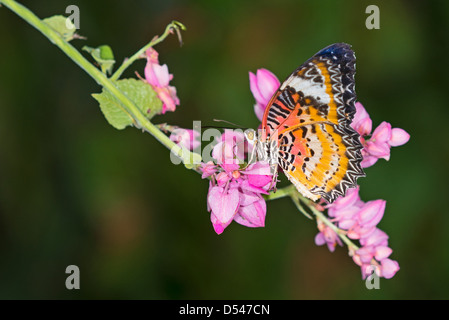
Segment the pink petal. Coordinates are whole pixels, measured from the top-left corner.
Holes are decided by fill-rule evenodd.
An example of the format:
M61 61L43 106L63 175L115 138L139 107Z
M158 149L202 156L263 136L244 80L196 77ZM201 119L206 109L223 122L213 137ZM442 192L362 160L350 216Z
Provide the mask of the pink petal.
M330 243L332 242L327 242L327 246L329 251L332 252L334 252L336 247L336 242Z
M389 279L393 277L400 268L398 262L390 259L385 259L381 261L381 273L384 278Z
M253 192L259 194L267 194L270 193L266 191L262 188L250 184L248 180L241 180L239 185L242 190L249 192Z
M231 220L226 223L222 223L213 215L215 214L211 214L211 220L214 230L218 235L222 233L227 226L233 221Z
M168 68L166 64L162 65L162 66L158 64L147 64L144 71L146 80L150 85L160 87L164 87L168 86L170 79L170 75L168 71Z
M374 140L377 142L387 142L390 140L392 132L390 123L384 121L375 129L372 135L370 140Z
M170 138L172 141L190 150L193 150L196 143L200 143L195 139L200 136L199 132L189 129L177 128L171 133Z
M232 157L236 157L238 159L243 160L244 158L245 146L245 137L243 132L239 129L233 130L225 129L225 132L221 135L221 140L225 143L232 153Z
M375 164L378 160L378 158L373 156L367 155L368 156L364 156L362 161L361 163L361 167L363 168L367 168Z
M221 141L213 147L212 153L212 157L217 161L217 164L221 164L225 162L225 159L234 159L234 155L231 146L223 141Z
M258 193L251 192L244 189L241 189L240 193L240 205L243 206L247 206L261 199L261 195Z
M352 125L356 125L361 121L366 119L370 119L369 115L366 110L360 102L356 102L355 104L356 112L353 119L352 124ZM356 128L354 127L353 127L354 129ZM371 131L370 129L369 133Z
M375 226L370 226L358 225L356 229L357 234L359 235L359 239L365 237L375 231Z
M255 202L250 205L246 206L240 206L237 214L235 215L234 220L238 223L248 227L264 227L265 223L266 209L266 204L264 199L259 199L261 200Z
M264 104L266 105L279 87L280 83L278 79L273 73L266 69L257 69L257 82L259 90L265 102Z
M343 219L342 217L341 220L338 220L338 227L345 230L349 230L350 229L357 223L355 219L352 219L354 218L350 216L348 217ZM352 216L354 216L358 211L358 210L352 212ZM339 218L341 217L339 214Z
M379 223L383 216L386 204L386 200L377 200L373 201L368 201L359 213L358 217L360 224L365 227L373 227Z
M256 75L249 71L250 84L250 88L257 103L264 110L269 101L276 91L280 85L280 83L276 76L267 69L258 69Z
M259 88L258 87L258 83L257 76L251 72L249 72L250 85L250 89L255 99L258 104L263 104L263 103L265 100L260 92Z
M263 115L265 110L265 106L258 103L257 102L254 106L254 111L258 120L262 122L263 118Z
M151 47L146 51L147 61L150 63L155 64L159 64L158 55L159 55L157 51L153 48Z
M355 254L352 256L353 260L357 265L362 266L362 263L359 255Z
M377 141L369 140L366 144L365 149L369 154L378 158L386 158L386 160L388 160L390 155L390 145L386 142Z
M166 111L170 111L172 112L176 110L176 105L179 105L179 99L173 99L173 98L168 87L164 87L160 88L161 87L154 87L155 91L157 92L158 98L162 101L163 105L162 110L162 114L165 114Z
M245 137L243 132L239 129L234 130L232 129L225 129L225 130L221 136L220 139L225 142L231 144L237 144L245 141Z
M317 246L320 246L326 243L326 240L323 234L321 233L323 232L319 232L315 237L314 241Z
M244 162L245 140L244 135L242 131L225 130L225 131L220 138L220 142L214 146L212 153L212 157L220 164L238 164Z
M339 210L333 210L333 208L329 209L328 212L329 216L334 217L338 222L340 227L342 228L349 229L355 222L356 216L360 210L360 208L356 206L353 206ZM352 225L346 228L350 222Z
M387 234L381 230L377 228L368 236L360 239L360 244L363 246L371 246L386 245L388 238L389 238Z
M349 229L347 233L348 238L355 240L360 239L361 236L360 235L358 231L359 230L353 229Z
M212 213L215 217L217 219L217 223L226 224L232 220L236 212L239 205L239 193L237 189L233 188L229 188L229 189L226 193L223 188L218 186L215 186L209 191L208 200Z
M361 136L365 136L370 134L372 129L372 121L370 118L366 118L361 120L352 126Z
M363 247L357 250L356 249L356 254L360 256L360 261L363 263L370 263L374 256L374 248L369 246L367 247Z
M390 256L392 252L392 249L387 246L377 246L375 249L375 256L376 260L380 261L385 259L389 257L387 256Z
M344 197L340 197L335 200L333 204L329 205L328 208L332 208L338 210L342 210L351 206L352 206L360 199L359 194L359 186L355 187L357 188L353 188L349 189Z
M252 185L258 187L263 187L265 186L273 180L272 176L264 175L250 174L249 176L248 174L248 182Z
M169 92L169 94L175 105L179 105L180 103L180 101L178 97L177 96L177 92L175 87L173 86L167 86L167 88ZM171 77L172 79L172 76Z
M220 172L220 173L216 175L215 180L216 178L217 184L221 187L223 187L227 182L231 180L231 178L227 172Z
M369 262L365 263L361 265L362 277L364 280L369 276L373 275L373 273L376 273L378 275L380 275L380 270L379 266L376 265L372 265L369 260Z
M387 142L391 145L389 146L399 146L404 144L408 142L410 138L410 135L404 130L400 128L393 128L392 130L392 134L390 140Z
M233 173L234 171L239 170L240 166L238 160L234 159L226 159L224 163L221 164L222 168L227 172L229 173Z
M208 161L207 163L201 163L200 168L200 169L202 172L202 179L203 179L212 175L215 174L216 170L216 167L212 161Z
M271 175L271 167L268 162L263 161L259 161L255 163L250 165L243 171L242 172L246 174L261 175Z

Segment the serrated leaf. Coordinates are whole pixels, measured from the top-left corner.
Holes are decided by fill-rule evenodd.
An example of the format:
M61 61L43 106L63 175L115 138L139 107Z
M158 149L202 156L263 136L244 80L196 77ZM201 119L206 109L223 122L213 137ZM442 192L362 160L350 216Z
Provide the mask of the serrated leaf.
M101 110L106 118L110 125L119 130L121 130L133 123L133 119L126 111L114 96L107 90L103 89L103 92L100 94L91 94L99 103Z
M145 114L148 119L150 119L156 114L160 112L162 108L162 102L158 99L157 95L149 84L139 80L133 79L123 79L115 82L116 86L120 90ZM99 102L100 107L108 122L117 129L121 130L128 126L133 124L134 120L122 105L118 99L107 90L103 88L102 93L91 95Z
M75 35L76 28L72 21L68 18L64 16L60 15L56 15L48 18L45 18L43 21L47 24L54 30L60 34L66 41L71 41L74 37L74 33Z
M110 74L112 72L113 66L115 63L114 56L111 48L107 45L103 45L96 48L94 48L87 46L85 46L81 49L83 50L91 54L91 55L100 66L102 70L103 74L104 73Z

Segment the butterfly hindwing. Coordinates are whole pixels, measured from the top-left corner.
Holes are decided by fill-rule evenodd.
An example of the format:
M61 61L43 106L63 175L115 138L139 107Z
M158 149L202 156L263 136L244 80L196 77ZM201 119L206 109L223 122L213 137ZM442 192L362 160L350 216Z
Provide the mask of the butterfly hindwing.
M358 134L350 126L355 110L354 104L356 97L354 87L355 57L353 52L348 44L338 43L325 48L312 57L290 75L275 94L266 108L262 124L270 139L279 138L279 163L287 176L302 194L314 200L322 197L330 203L341 195L345 194L348 188L355 187L357 178L364 175L360 163L362 159L361 152L362 147Z
M278 158L279 164L288 178L292 181L300 192L312 200L316 200L322 197L329 202L333 202L337 197L345 194L346 189L355 186L357 178L361 176L363 172L360 166L361 156L359 148L354 145L353 138L342 130L341 126L327 122L319 122L295 127L291 130L287 130L279 135L279 154Z

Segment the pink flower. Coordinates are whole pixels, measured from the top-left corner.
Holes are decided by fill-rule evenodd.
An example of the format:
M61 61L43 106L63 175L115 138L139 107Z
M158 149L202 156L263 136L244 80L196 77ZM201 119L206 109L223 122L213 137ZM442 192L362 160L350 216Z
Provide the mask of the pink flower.
M173 130L170 136L170 139L177 144L190 150L194 150L196 148L200 145L200 141L198 139L200 135L201 134L197 131L189 129L177 128Z
M257 162L252 164L241 170L237 157L240 152L236 146L240 137L240 133L225 132L220 139L221 140L214 148L212 153L214 158L218 161L216 166L212 163L201 164L202 178L211 177L208 196L207 199L208 209L211 213L211 221L214 229L217 234L221 234L228 225L233 221L248 227L263 227L265 224L266 208L266 204L262 194L268 194L269 189L274 188L273 177L271 174L271 169L269 163Z
M238 167L238 165L244 163L245 149L245 138L243 132L235 130L226 129L222 135L217 145L213 149L212 153L212 157L217 161L217 163L225 166L228 165L234 165L228 170L236 170Z
M210 162L200 164L200 169L202 172L202 179L204 179L215 174L217 170L217 166L211 161L208 161Z
M393 277L400 268L398 262L390 259L383 259L381 263L381 276L387 279L389 279Z
M162 101L163 105L162 110L162 115L167 111L175 111L176 107L180 102L177 96L176 89L175 87L169 85L169 82L173 79L173 75L169 73L168 68L166 64L162 65L159 64L157 51L150 47L146 52L147 59L147 63L145 69L145 77L146 81L150 84L157 94L159 99Z
M393 146L399 146L404 144L409 141L410 135L405 130L398 128L392 128L390 123L384 121L376 128L371 135L372 125L372 121L370 118L368 113L360 102L356 102L356 113L351 125L361 136L361 141L364 146L362 153L363 159L361 166L364 168L371 166L376 163L378 159L382 158L388 161L390 158L390 148ZM371 134L370 139L366 138Z
M249 71L250 87L251 91L256 101L254 108L255 113L258 119L262 121L264 111L268 103L280 85L280 81L278 79L273 73L266 69L258 69L256 75Z
M346 231L346 236L351 239L359 240L361 247L353 253L352 257L355 263L361 267L363 279L368 275L367 268L371 265L376 266L376 271L380 276L392 278L399 269L398 263L388 258L392 254L392 249L388 247L388 235L377 227L384 214L386 204L386 200L375 200L364 203L359 196L359 187L349 190L346 196L338 198L335 202L326 206L328 210L328 215L333 218L334 223L341 229ZM330 251L334 251L336 243L340 243L337 234L328 227L319 222L318 225L319 232L315 238L315 243L318 245L327 244Z
M341 247L343 245L339 237L336 232L319 220L318 221L318 228L320 231L315 237L315 244L319 246L324 245L322 244L327 244L329 251L334 252L336 246L338 243Z

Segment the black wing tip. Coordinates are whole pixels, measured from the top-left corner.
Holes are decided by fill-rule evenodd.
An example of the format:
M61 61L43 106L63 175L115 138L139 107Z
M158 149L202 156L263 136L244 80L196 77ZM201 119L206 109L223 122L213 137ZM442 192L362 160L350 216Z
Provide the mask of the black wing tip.
M335 43L324 48L319 51L316 55L330 55L345 56L346 53L351 53L353 54L352 46L349 44L341 42L342 43Z

